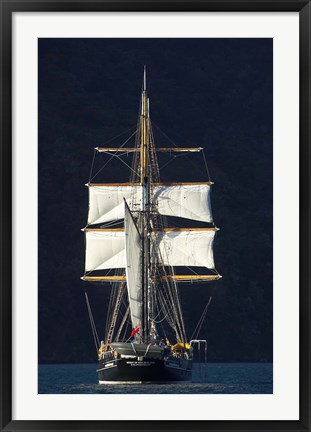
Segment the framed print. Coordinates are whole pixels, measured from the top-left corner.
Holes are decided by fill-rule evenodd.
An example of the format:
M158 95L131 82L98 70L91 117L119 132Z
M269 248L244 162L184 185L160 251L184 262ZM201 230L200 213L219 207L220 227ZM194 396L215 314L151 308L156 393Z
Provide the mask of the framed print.
M310 430L310 396L309 272L309 187L310 1L206 2L179 2L21 2L1 1L2 55L1 148L2 173L1 338L1 424L3 430L49 429L122 430L140 429L213 430Z

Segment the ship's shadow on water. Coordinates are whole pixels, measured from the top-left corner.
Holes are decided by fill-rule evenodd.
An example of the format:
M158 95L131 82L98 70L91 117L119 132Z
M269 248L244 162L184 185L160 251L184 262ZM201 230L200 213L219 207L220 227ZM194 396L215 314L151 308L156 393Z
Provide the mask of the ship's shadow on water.
M97 381L96 364L65 364L39 365L38 394L171 394L268 394L273 393L273 372L272 363L215 363L197 364L193 364L193 377L192 382L186 383L171 384L99 385Z

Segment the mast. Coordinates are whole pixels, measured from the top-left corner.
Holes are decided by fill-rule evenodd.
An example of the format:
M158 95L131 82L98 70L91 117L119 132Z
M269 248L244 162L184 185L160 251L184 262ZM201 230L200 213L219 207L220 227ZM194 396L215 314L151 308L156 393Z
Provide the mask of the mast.
M97 147L97 152L134 152L133 173L129 183L88 183L89 195L89 211L87 225L84 229L86 242L85 272L82 279L86 281L106 283L121 283L119 294L114 302L116 312L111 321L111 328L115 327L121 300L122 286L126 282L129 305L129 312L133 326L140 329L136 340L148 344L156 333L156 322L165 321L175 332L177 342L185 342L186 338L177 283L207 282L221 278L215 267L213 255L213 242L217 230L212 217L210 198L211 181L197 182L161 182L157 161L157 151L200 152L202 147L180 148L155 148L149 111L149 100L147 96L146 67L144 68L138 127L134 147L127 148ZM172 228L167 226L167 216L193 220L213 224L213 228ZM175 273L175 267L201 267L209 269L213 274L200 274L193 271L193 275ZM112 269L125 269L122 274L93 274L93 271L107 271ZM111 222L124 219L124 228L111 228ZM98 229L98 224L105 224ZM131 212L137 213L134 217ZM169 234L174 230L174 235Z
M147 116L148 104L147 100L146 79L146 66L144 66L143 88L142 93L142 100L141 123L141 184L147 183L148 173L148 163L147 156L148 152L147 125ZM144 211L146 202L143 199L142 206L142 211Z
M150 227L150 216L149 212L150 204L150 182L148 164L149 142L148 113L148 103L146 85L146 66L144 66L143 86L142 95L141 125L140 138L140 153L141 158L140 163L140 181L142 190L141 213L141 227L142 249L142 302L143 306L142 315L142 328L141 330L143 342L148 342L149 336L149 314L150 290L149 281L150 245L149 233Z

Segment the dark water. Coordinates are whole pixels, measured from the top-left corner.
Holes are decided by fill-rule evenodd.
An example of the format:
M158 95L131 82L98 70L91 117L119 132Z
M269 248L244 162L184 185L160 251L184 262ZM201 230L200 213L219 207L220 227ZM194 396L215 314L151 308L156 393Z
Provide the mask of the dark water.
M271 363L206 363L206 364L193 364L193 383L175 384L117 385L99 385L97 381L96 364L65 364L39 365L39 384L38 393L59 394L99 394L116 393L120 394L133 393L151 393L164 394L166 393L195 394L267 394L273 392L273 375Z

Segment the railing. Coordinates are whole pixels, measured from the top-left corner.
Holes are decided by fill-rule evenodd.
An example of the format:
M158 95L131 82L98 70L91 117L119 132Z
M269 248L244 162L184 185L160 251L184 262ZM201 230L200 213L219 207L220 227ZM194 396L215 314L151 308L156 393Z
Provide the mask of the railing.
M207 361L207 340L196 340L196 339L190 341L190 354L192 359L195 360L195 355L194 348L197 344L197 351L199 362L198 368L199 378L199 382L206 382L206 369L205 365L202 365L203 361L205 364ZM202 352L202 345L204 350L202 354ZM203 360L202 362L202 358L203 356Z

